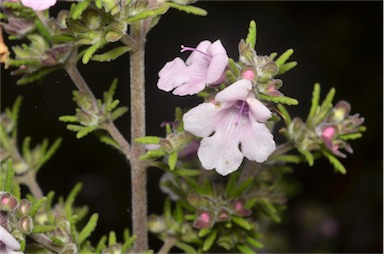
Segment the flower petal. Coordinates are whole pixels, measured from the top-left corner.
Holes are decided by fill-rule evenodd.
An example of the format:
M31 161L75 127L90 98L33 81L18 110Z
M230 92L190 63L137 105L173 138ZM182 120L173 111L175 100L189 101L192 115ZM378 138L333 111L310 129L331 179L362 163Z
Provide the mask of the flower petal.
M261 102L255 98L254 97L250 97L246 99L246 101L250 109L250 111L254 117L258 122L266 122L272 115L271 111Z
M187 67L182 59L176 57L173 61L166 63L166 65L160 70L159 75L159 79L157 84L158 88L164 91L168 92L175 88L175 87L179 86L188 81L187 75L185 74L188 74L187 69Z
M213 136L205 138L201 141L200 146L198 152L198 156L201 163L204 168L208 170L214 169L220 174L224 176L229 174L237 170L240 166L243 160L244 156L240 151L238 145L238 141L232 137L225 137L223 132L217 131Z
M20 243L5 229L1 226L0 227L0 242L2 242L8 248L12 250L16 250L20 249Z
M228 59L227 55L221 54L213 56L213 57L210 62L208 68L206 79L207 84L218 84L225 80L223 80L223 74L228 64Z
M273 135L271 134L269 129L262 123L259 123L255 121L251 125L251 127L248 131L248 133L244 132L241 138L241 150L243 154L247 159L261 163L268 159L272 152L276 149L276 145L273 139Z
M194 64L198 64L202 62L207 64L206 65L208 66L210 58L210 56L206 55L208 51L208 48L213 44L209 41L207 40L203 40L205 41L200 42L196 48L196 50L192 52L190 56L187 58L186 63L188 66Z
M215 98L216 101L221 102L233 102L239 100L246 100L247 97L252 88L252 84L251 81L245 79L241 79L226 88L218 93L217 94Z
M183 115L184 128L185 130L199 137L206 137L212 134L217 124L215 120L216 116L219 112L216 105L212 103L203 103L193 108Z
M57 0L21 0L21 3L25 6L31 8L35 11L40 11L48 9L56 4Z

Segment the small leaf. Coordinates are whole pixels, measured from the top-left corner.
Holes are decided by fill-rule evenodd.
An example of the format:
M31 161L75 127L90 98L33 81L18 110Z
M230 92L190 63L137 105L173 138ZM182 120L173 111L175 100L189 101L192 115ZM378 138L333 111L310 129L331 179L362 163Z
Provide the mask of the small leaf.
M363 137L362 136L362 134L360 133L349 133L351 134L346 134L338 135L338 139L339 138L343 140L353 140L359 138Z
M190 254L194 254L198 252L192 247L192 246L182 242L178 241L175 244L175 246L179 248L184 251L184 252Z
M229 179L226 186L226 194L227 192L229 196L230 193L233 193L239 177L239 173L237 172L233 172L235 173L230 174Z
M56 226L52 225L34 225L33 229L33 233L38 234L42 233L46 233L52 231L56 229Z
M48 74L60 68L58 67L45 67L47 68L42 68L37 71L30 74L28 74L24 76L15 83L18 85L24 85L30 83L31 83L42 78Z
M282 104L278 104L277 107L277 108L279 111L279 112L284 119L284 120L286 124L286 126L289 126L290 125L292 120L290 115L288 111L286 109Z
M59 119L59 121L64 122L69 122L73 123L78 122L77 118L76 116L68 115L63 115L65 116L60 116Z
M166 155L166 153L164 151L160 150L151 150L147 151L147 153L141 156L140 159L141 160L153 159L162 157Z
M102 236L99 241L96 247L95 253L102 253L100 252L108 246L106 246L107 236Z
M166 3L169 7L177 9L184 12L189 13L200 16L205 16L207 15L207 11L198 7L190 5L183 5L177 4L173 2L166 2Z
M98 214L94 213L91 217L87 224L86 225L79 234L78 239L78 245L81 245L91 234L95 229L97 225L98 218Z
M114 110L111 114L111 119L114 121L115 120L126 113L128 111L128 107L122 106L124 107L120 107Z
M263 100L272 102L277 103L285 104L290 105L297 105L298 103L298 101L296 99L284 96L271 96L264 94L259 94L260 99Z
M275 75L280 75L285 73L286 72L290 70L296 66L297 66L297 62L296 61L292 61L292 62L287 63L280 66L279 65L279 70L277 74Z
M202 230L201 228L198 234L199 237L202 238L203 238L207 235L212 231L212 228L203 228Z
M335 170L343 174L346 174L346 170L344 166L342 165L338 159L329 152L324 150L322 150L323 155L328 158L328 159L331 163L334 166Z
M120 146L119 145L115 140L110 137L106 135L100 135L99 137L100 141L117 149L120 150Z
M238 225L242 227L247 230L251 230L253 228L252 224L245 219L240 217L234 216L233 215L232 220L233 222Z
M70 15L73 20L76 20L81 18L82 14L87 8L89 5L91 1L92 0L84 0L80 2L78 2L78 3L71 11Z
M322 108L327 107L331 108L332 106L332 102L336 91L335 88L331 88L327 94L326 97L321 106Z
M314 88L312 95L312 102L309 115L308 118L312 118L315 114L317 110L319 104L320 96L320 85L319 83L315 83Z
M11 159L8 159L7 162L7 169L5 181L4 186L4 191L7 192L11 192L12 190L13 181L14 173L13 164Z
M92 57L95 52L99 49L103 47L103 46L107 44L107 41L104 39L102 39L100 40L92 45L93 46L88 47L88 49L86 49L84 54L82 58L82 60L83 64L87 64Z
M76 135L76 139L77 138L79 139L84 137L95 130L99 128L98 125L94 125L92 126L88 126L81 128Z
M256 44L256 39L257 31L256 24L254 20L253 19L250 23L248 33L246 40L246 43L250 45L251 48L254 49Z
M135 142L142 144L158 144L159 142L162 138L155 136L146 136L144 137L140 137L135 139Z
M69 194L66 200L64 205L67 217L70 218L72 217L72 206L78 193L79 193L82 188L82 183L77 183Z
M217 233L218 233L217 229L214 229L207 237L204 242L203 247L203 251L207 251L211 248L214 243L215 239L216 241Z
M131 24L141 20L144 19L160 15L164 14L169 8L167 5L163 5L163 6L153 9L145 10L139 13L134 16L130 17L125 21L130 24Z
M109 51L102 54L94 54L91 59L91 60L101 62L109 62L116 59L130 50L131 48L127 46L119 46L121 47L117 47Z
M198 176L202 174L201 170L193 169L189 169L177 168L172 172L176 175L178 175L184 177L189 177Z
M262 248L265 246L262 243L255 239L249 236L248 236L246 240L246 242L257 248Z
M173 152L169 155L168 159L168 163L170 170L174 170L175 169L178 158L178 152L176 151L174 152Z
M286 63L286 62L289 58L294 52L294 50L293 49L289 49L285 51L275 62L279 67L284 64Z
M31 165L32 163L32 157L30 147L31 137L26 137L23 142L22 149L22 154L24 159L28 165Z
M240 252L246 254L251 254L256 252L254 251L249 247L247 245L241 244L237 244L236 247Z
M228 195L230 198L235 198L239 196L244 193L245 190L253 183L254 179L254 177L250 177L246 179L241 185L234 189L233 190L230 194L229 192Z
M44 197L39 200L35 202L34 201L31 207L29 212L29 216L33 218L36 214L38 210L42 205L43 203L47 201L47 197Z
M307 161L309 165L309 166L313 166L314 164L314 158L311 152L308 151L303 149L298 149L299 152L303 155L304 155L304 156Z

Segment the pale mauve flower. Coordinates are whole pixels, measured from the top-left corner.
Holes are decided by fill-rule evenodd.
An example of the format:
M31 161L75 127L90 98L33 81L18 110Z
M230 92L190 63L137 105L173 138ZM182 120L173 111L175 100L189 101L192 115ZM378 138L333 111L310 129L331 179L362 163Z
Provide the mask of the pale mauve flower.
M56 4L57 0L21 0L21 3L25 6L31 8L35 11L42 11L48 9Z
M172 61L167 63L159 72L159 80L157 84L158 88L167 92L172 91L173 89L173 94L181 96L197 94L203 90L208 85L217 85L224 81L224 75L228 62L228 56L220 40L217 40L212 43L206 40L199 43L199 45L195 48L183 47L182 52L191 50L192 52L188 59L184 62L181 58L177 57Z
M203 167L208 170L215 169L220 175L227 175L237 170L240 166L244 157L252 161L263 162L268 159L269 155L275 150L276 146L270 131L266 126L265 123L272 115L271 111L261 102L258 100L252 92L252 81L245 79L241 79L218 93L213 102L209 102L203 103L192 109L185 114L183 118L185 130L197 136L202 138L198 152L199 159Z
M18 241L5 229L1 226L0 227L0 253L5 254L23 254L23 252L17 251L20 249L20 245Z

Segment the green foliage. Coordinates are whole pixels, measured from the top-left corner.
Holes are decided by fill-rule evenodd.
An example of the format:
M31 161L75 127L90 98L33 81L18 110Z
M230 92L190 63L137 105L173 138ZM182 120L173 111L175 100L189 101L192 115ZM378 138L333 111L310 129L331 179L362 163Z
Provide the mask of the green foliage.
M250 45L251 48L255 48L256 44L256 39L257 33L256 22L252 20L250 23L247 37L245 41L246 43Z
M260 98L261 99L267 101L289 105L297 105L298 103L298 101L296 99L284 96L271 96L263 94L259 94Z
M165 4L169 7L180 10L181 11L195 15L201 16L205 16L207 15L207 11L198 7L190 5L183 5L172 2L166 2Z
M79 139L97 130L104 130L108 122L115 120L128 111L127 107L118 107L119 103L119 100L113 98L117 85L117 81L115 78L107 92L103 92L103 101L99 100L96 102L91 98L89 94L75 91L74 94L74 100L77 104L76 115L67 115L59 117L59 121L71 123L67 125L67 129L76 132L76 137ZM100 136L101 141L119 149L118 144L111 138L102 134Z
M91 234L95 229L97 225L98 218L98 214L93 214L86 225L81 231L78 236L78 240L77 241L78 245L81 245Z
M115 59L128 52L131 48L127 46L119 46L121 47L117 47L109 51L102 54L93 54L91 58L91 60L95 61L104 62L109 62Z

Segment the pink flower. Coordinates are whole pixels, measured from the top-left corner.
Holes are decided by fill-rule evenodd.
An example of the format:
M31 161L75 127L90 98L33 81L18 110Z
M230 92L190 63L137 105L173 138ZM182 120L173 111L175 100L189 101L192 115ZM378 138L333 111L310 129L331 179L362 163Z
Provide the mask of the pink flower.
M208 170L215 169L220 175L226 175L237 170L240 166L244 157L250 160L260 162L264 162L275 149L275 143L269 129L264 124L271 116L271 112L266 106L256 99L252 91L252 82L245 79L241 79L223 90L216 95L214 102L203 103L192 109L185 114L183 118L185 130L199 137L203 137L198 152L199 159L203 167Z
M35 11L40 11L48 9L56 4L57 0L21 0L21 3L25 6L31 8Z
M196 49L187 47L182 47L182 52L189 50L193 51L189 58L184 62L181 58L177 57L172 61L167 63L159 72L159 80L157 84L158 88L167 92L168 92L174 89L173 94L181 96L196 94L204 89L206 85L214 85L219 84L224 81L224 72L228 62L228 57L226 51L220 41L219 39L213 43L207 40L200 42Z
M22 254L22 252L16 251L20 249L20 245L18 241L2 226L0 226L0 253L9 254Z

